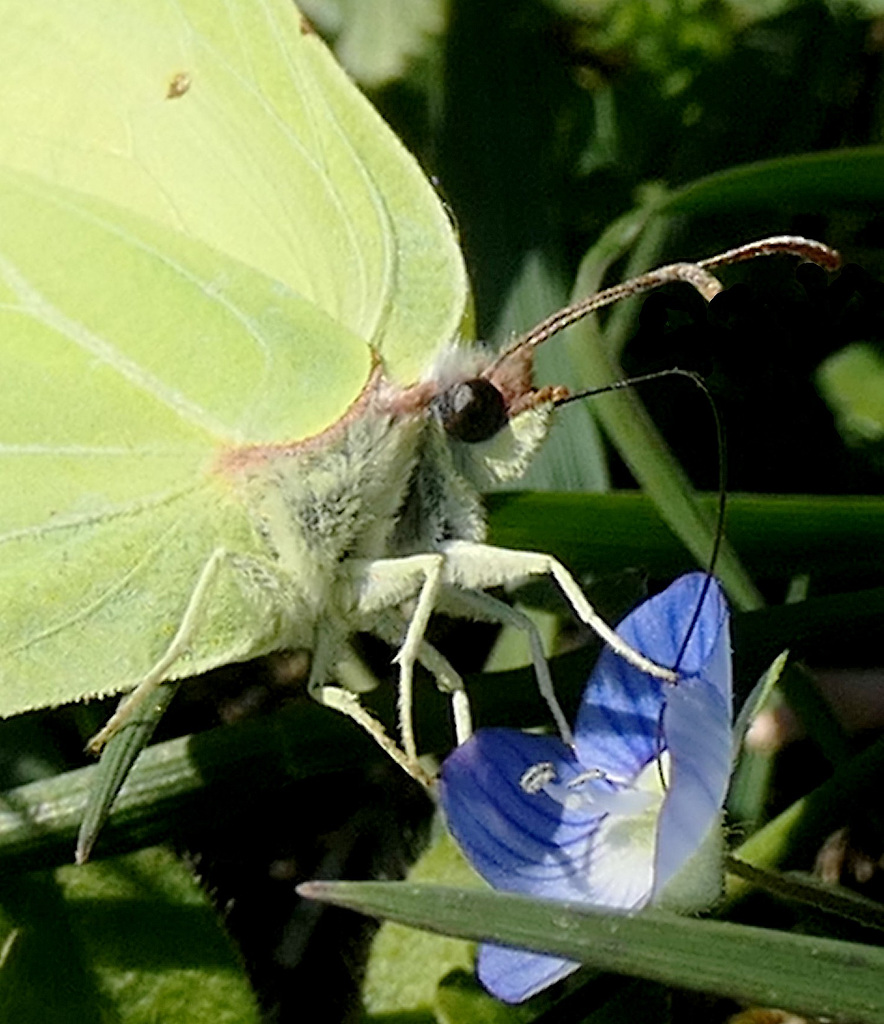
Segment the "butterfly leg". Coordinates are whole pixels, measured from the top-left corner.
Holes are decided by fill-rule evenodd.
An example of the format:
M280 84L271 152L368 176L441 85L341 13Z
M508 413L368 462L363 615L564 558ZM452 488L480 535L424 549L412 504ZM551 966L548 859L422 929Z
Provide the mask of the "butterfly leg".
M344 660L341 653L342 646L351 656L356 657L346 644L342 644L338 632L325 628L320 622L316 633L310 674L307 685L309 693L319 702L344 714L365 730L380 747L401 767L412 777L429 789L432 784L431 778L421 767L415 758L410 758L388 735L382 723L363 707L357 695L350 690L327 683L328 676L333 672L335 663Z
M438 688L450 696L456 743L459 745L467 740L472 734L472 716L467 693L460 675L455 671L446 658L431 645L425 642L421 644L417 659L434 677Z
M555 581L578 618L587 625L621 657L635 668L655 678L672 683L677 682L677 674L673 669L659 665L646 657L622 640L616 632L594 609L576 581L560 562L548 555L535 552L498 548L492 546L464 541L453 541L445 544L443 548L446 558L445 582L471 590L478 590L514 582L528 576L549 576Z
M539 690L550 710L563 742L573 745L573 733L556 697L539 630L529 616L523 612L481 591L458 589L446 589L443 609L459 616L494 622L510 626L524 633L528 638L534 670Z
M458 745L466 741L472 734L472 717L468 699L462 678L444 656L435 647L423 640L417 649L417 660L434 678L438 689L450 696L456 741ZM402 646L406 625L398 615L390 614L378 619L372 629L373 633L393 647L398 649ZM410 720L406 723L400 722L400 728L407 728L413 735L413 724Z
M417 762L410 760L389 736L381 723L363 707L356 695L345 689L331 685L324 685L321 689L319 698L322 703L344 714L355 722L368 733L389 756L413 778L427 788L432 787L433 781Z
M166 679L171 668L186 652L201 623L209 592L228 553L225 548L216 548L204 565L189 599L183 616L176 632L165 652L136 687L121 703L106 724L88 741L88 750L97 754Z
M378 559L368 564L359 586L358 615L371 624L369 628L373 629L379 612L398 606L416 595L414 610L410 616L404 639L394 659L399 666L398 713L403 749L407 757L417 763L417 753L413 730L413 671L431 614L435 606L444 568L444 557L440 554L426 554L390 559Z
M416 760L417 752L413 729L413 670L436 600L441 580L443 560L440 555L419 556L424 564L424 580L407 627L405 637L394 659L399 668L398 701L398 717L401 739L406 755Z

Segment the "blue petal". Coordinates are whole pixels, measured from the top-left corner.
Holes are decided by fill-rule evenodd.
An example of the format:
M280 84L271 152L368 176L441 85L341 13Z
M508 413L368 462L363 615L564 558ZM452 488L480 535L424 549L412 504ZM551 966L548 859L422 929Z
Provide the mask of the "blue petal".
M707 593L699 620L689 643L683 665L695 669L697 675L681 677L677 685L668 689L663 728L670 756L670 782L659 820L654 892L655 897L702 843L710 829L717 825L728 787L732 766L732 684L728 611L720 588L715 583Z
M531 997L575 971L579 967L578 963L552 956L486 944L480 947L478 955L477 972L479 979L488 991L497 998L509 1003L519 1003Z
M590 676L579 710L574 732L577 757L588 768L599 768L615 779L632 779L665 748L661 718L668 693L673 688L638 670L607 647L600 656ZM631 646L663 666L678 668L680 673L692 675L712 656L726 610L719 586L705 574L697 572L682 576L661 593L639 605L617 627L618 634ZM703 588L708 588L702 611L691 629ZM690 635L686 648L682 649L690 628Z
M567 808L543 792L527 793L520 783L525 771L541 762L550 762L563 786L584 771L567 747L555 738L527 734L507 729L483 729L449 754L442 767L438 791L451 833L475 869L495 888L560 899L587 900L592 836L602 816L585 807Z

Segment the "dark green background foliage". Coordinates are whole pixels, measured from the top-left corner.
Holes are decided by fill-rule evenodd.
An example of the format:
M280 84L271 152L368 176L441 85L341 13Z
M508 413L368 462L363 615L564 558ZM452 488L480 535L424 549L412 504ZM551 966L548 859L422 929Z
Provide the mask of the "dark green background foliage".
M884 5L874 2L659 0L310 0L303 8L436 182L456 224L471 273L478 336L500 343L574 297L666 261L699 258L766 235L801 232L840 248L848 266L835 276L783 257L724 270L727 290L708 307L683 285L603 315L601 324L551 343L540 364L546 379L587 388L621 376L678 366L702 372L726 425L729 487L733 492L721 572L733 601L737 690L742 700L774 656L787 646L815 669L838 667L841 716L834 714L803 667L786 669L779 691L808 736L780 750L747 752L735 777L728 822L740 857L763 869L810 871L826 841L828 875L878 898L882 844L880 724L884 559L884 275ZM722 915L775 930L754 964L732 951L752 948L747 932L669 932L638 924L635 962L597 962L647 981L603 974L557 1003L557 991L517 1014L492 1005L461 970L436 983L443 954L408 960L409 941L376 946L368 1011L358 996L372 926L363 918L296 898L294 885L307 878L398 878L428 838L432 803L347 722L309 704L303 694L304 665L278 661L227 669L183 687L97 845L95 876L56 867L69 861L91 769L80 751L109 709L84 707L0 723L0 783L9 790L0 819L0 1017L10 1021L208 1021L257 1019L242 964L267 1020L486 1021L724 1020L742 1005L772 1003L841 1020L884 1020L879 905L834 897L834 909L802 880L772 874L761 881L775 896L733 891ZM720 456L707 400L687 381L666 377L622 398L591 402L610 440L601 441L587 402L561 410L549 456L528 476L526 493L490 497L492 540L553 553L586 579L593 599L611 617L709 554L714 502L690 493L717 490ZM481 673L493 644L492 672L469 680L479 724L538 725L546 718L510 638L440 620L432 637L466 674ZM429 895L356 894L345 901L469 935L540 929L538 912L508 906L449 921ZM564 701L573 704L592 662L591 644L568 623L552 590L536 585L517 597L543 619ZM442 756L451 743L445 702L419 679L418 743ZM152 850L125 861L101 858L167 842L196 872L218 915L165 851ZM378 984L385 956L393 976L429 975L410 995ZM603 939L577 922L574 953L588 959ZM364 659L380 677L389 676L390 651L366 644ZM687 472L684 477L641 417L641 400ZM779 989L770 981L765 957L793 965ZM858 975L836 992L831 983L846 955ZM390 685L370 696L381 717L393 715ZM853 942L808 952L807 935ZM216 929L223 919L237 952Z

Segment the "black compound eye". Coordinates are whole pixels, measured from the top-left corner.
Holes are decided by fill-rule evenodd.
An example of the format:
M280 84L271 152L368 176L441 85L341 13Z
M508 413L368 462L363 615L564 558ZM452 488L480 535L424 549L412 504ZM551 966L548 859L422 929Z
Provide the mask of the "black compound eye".
M480 377L454 384L436 397L433 403L436 413L446 432L451 436L467 443L478 443L489 439L507 424L506 405L502 394L494 385Z

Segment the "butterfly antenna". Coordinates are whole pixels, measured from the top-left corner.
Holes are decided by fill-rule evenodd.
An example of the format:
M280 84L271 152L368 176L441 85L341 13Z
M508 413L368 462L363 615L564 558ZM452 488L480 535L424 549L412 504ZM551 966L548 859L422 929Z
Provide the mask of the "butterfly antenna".
M521 336L517 336L511 345L506 347L492 366L490 371L518 350L530 350L593 313L627 298L634 297L656 289L668 283L683 282L692 285L707 302L724 289L723 285L711 271L720 267L771 255L796 255L831 272L841 266L841 255L834 249L818 241L801 236L779 235L757 240L696 262L679 262L657 268L579 300L555 312Z
M706 576L692 617L676 659L674 668L678 670L686 651L689 642L701 614L714 575L714 571L723 541L727 506L727 452L724 425L716 403L705 381L697 376L694 381L707 397L715 425L718 460L718 486L715 533Z
M794 255L834 272L841 266L841 258L838 251L818 241L801 236L776 235L739 246L699 261L669 264L598 292L557 311L520 337L498 358L498 363L516 351L535 348L556 334L595 312L623 299L640 295L671 282L684 282L692 285L708 302L723 290L723 285L712 272L721 267L772 255ZM558 399L555 404L559 406L578 399L617 390L663 376L678 375L689 377L705 393L711 407L717 436L719 471L717 521L706 581L676 661L676 668L682 659L703 607L723 540L726 505L726 449L723 425L717 406L704 380L693 372L675 368L619 381L603 387Z
M596 389L591 389L561 398L555 402L557 408L580 399L588 398L670 376L680 376L689 380L702 391L708 401L715 427L718 457L718 486L716 520L714 538L705 579L702 588L673 667L677 672L702 611L713 577L715 567L723 540L727 505L727 448L723 421L714 398L706 382L699 373L679 368L669 368L624 379ZM663 726L663 712L662 709L656 724L656 768L662 790L666 790L668 786L663 767L662 756L666 748Z
M833 272L841 266L840 253L825 244L802 236L778 235L752 242L696 262L670 264L610 287L578 301L556 312L519 337L498 357L495 366L520 350L531 350L594 312L627 298L640 295L672 282L684 282L692 285L708 303L724 288L712 271L720 267L775 254L795 255ZM715 425L718 453L718 496L715 534L706 577L674 666L678 670L700 616L713 579L713 574L723 540L726 509L727 460L723 422L711 392L702 377L691 371L673 368L627 379L574 395L559 398L554 404L561 406L580 399L618 390L661 377L676 375L690 378L708 398ZM657 766L662 787L667 788L661 759L665 747L661 713L657 724L658 742Z
M718 458L718 472L717 505L714 539L707 570L707 577L673 668L677 670L698 620L709 588L723 540L727 503L727 452L724 425L715 400L704 378L696 372L677 368L669 368L624 379L596 389L590 389L558 399L554 404L558 408L575 401L619 390L666 377L679 376L689 380L700 389L707 399L715 427Z

